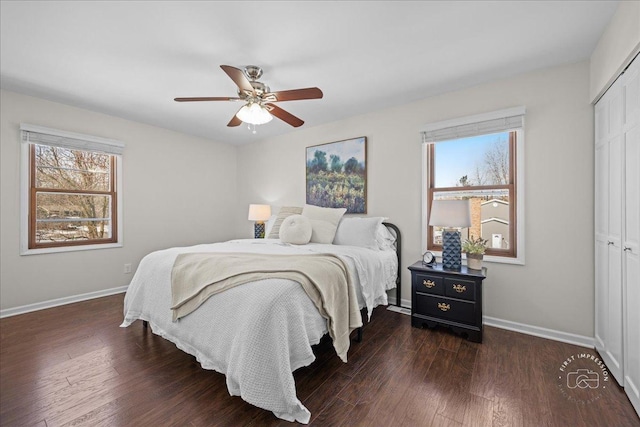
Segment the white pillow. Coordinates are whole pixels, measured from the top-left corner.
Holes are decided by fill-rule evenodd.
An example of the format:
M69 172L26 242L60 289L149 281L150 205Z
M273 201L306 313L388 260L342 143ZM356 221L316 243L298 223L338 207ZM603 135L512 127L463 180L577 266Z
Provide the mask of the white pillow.
M330 244L333 242L339 222L346 211L346 208L324 208L312 205L305 204L302 213L302 215L310 220L312 228L311 242L318 243Z
M288 206L284 206L280 208L280 209L277 215L276 219L274 223L270 229L268 234L266 234L267 238L275 238L275 239L279 238L279 230L283 220L287 217L291 215L298 214L302 214L302 207Z
M312 233L312 226L309 219L301 215L292 215L285 218L282 222L279 232L279 237L282 242L300 245L309 243Z
M337 245L342 245L357 246L377 250L378 246L376 239L378 228L382 223L384 218L380 217L344 217L339 223L333 243Z

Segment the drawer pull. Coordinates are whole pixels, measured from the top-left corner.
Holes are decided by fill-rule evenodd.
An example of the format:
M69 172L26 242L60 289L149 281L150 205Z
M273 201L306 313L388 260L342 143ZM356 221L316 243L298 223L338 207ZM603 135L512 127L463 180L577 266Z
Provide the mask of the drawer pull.
M445 312L449 310L450 308L450 304L440 303L438 303L438 307L440 310Z
M466 291L466 285L454 284L453 287L454 290L459 293L462 293Z
M434 282L430 280L423 280L423 285L430 289L431 288L435 286L435 282Z

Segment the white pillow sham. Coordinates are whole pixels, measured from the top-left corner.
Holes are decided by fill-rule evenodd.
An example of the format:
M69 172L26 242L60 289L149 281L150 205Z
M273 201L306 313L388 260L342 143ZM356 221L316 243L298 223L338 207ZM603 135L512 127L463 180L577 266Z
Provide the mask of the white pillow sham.
M377 240L380 226L386 230L386 227L382 226L383 217L343 217L340 222L337 229L333 243L337 245L342 245L357 246L376 250L380 249Z
M277 218L277 215L274 214L273 216L272 214L265 224L265 237L268 237L272 229Z
M334 239L338 225L346 210L345 208L326 208L305 204L301 214L310 220L312 228L311 242L318 243L331 244Z

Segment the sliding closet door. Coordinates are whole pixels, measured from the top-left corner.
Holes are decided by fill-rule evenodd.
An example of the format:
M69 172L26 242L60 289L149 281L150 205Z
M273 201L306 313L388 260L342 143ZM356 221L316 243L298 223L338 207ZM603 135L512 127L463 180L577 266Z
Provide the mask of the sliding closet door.
M636 59L623 75L624 79L623 91L624 97L624 106L623 145L625 178L624 183L624 223L623 246L623 268L625 312L624 317L625 334L624 345L624 383L625 391L638 413L640 413L640 60Z
M596 143L595 152L595 211L594 215L595 227L595 335L595 345L600 354L604 354L608 333L608 314L609 310L608 297L609 268L608 257L608 226L609 204L609 146L608 142L609 112L607 99L601 99L595 106Z
M623 117L622 86L618 80L607 92L596 105L596 138L595 215L596 265L595 269L596 289L596 311L595 334L596 347L611 373L622 386L623 382L623 311L622 264L622 191L622 127Z
M595 106L595 254L596 258L595 275L595 340L596 348L612 375L623 387L636 411L640 414L640 59L636 59L607 91Z

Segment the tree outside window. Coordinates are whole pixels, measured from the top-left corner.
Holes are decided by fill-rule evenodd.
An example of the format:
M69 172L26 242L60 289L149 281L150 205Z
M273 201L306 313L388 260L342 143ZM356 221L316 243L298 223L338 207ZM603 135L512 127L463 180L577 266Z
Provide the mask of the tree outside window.
M117 239L115 167L116 161L113 155L46 145L30 144L30 187L29 210L29 249L40 248L103 243L115 243Z

